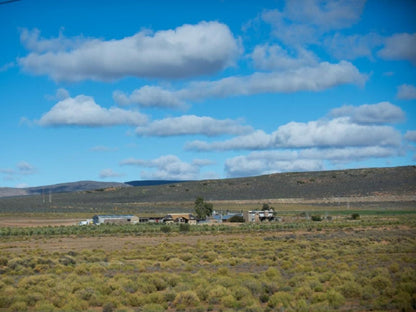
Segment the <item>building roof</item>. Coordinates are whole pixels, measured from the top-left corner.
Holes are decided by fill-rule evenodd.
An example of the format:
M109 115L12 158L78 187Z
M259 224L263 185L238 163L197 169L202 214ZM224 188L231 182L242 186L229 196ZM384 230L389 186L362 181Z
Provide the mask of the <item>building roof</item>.
M104 218L132 218L136 216L133 215L97 215L93 217Z

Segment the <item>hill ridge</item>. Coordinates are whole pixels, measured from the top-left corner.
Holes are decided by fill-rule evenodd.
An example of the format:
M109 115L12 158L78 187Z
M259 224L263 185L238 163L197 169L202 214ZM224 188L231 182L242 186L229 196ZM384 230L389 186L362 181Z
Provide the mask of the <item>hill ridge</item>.
M40 195L18 197L0 198L0 211L10 211L45 210L67 208L83 211L94 211L98 209L116 209L116 207L132 208L140 206L154 207L162 203L177 207L186 202L193 202L198 195L209 201L253 201L287 199L305 201L324 201L329 198L368 198L397 201L399 197L408 198L415 205L416 185L416 166L401 166L403 167L380 168L369 168L325 171L284 173L270 174L252 177L184 182L179 182L160 185L142 186L133 187L103 188L72 193L61 193L53 195L53 202L49 206L45 204Z

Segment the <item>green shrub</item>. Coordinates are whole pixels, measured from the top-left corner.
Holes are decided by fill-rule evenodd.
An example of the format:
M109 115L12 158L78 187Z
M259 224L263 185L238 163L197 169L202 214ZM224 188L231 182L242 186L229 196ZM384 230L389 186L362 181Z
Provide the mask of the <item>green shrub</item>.
M322 221L322 217L319 215L312 215L311 218L312 221Z
M191 228L190 224L186 223L181 223L179 226L179 231L182 232L189 232Z
M160 227L160 231L164 233L168 233L171 232L171 227L168 225L164 225Z
M360 218L360 214L356 213L354 213L351 215L351 219L354 220L358 220Z

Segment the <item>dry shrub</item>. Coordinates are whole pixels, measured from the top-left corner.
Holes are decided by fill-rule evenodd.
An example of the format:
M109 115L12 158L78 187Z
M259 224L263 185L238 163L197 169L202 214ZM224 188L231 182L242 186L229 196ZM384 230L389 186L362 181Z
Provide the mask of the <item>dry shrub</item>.
M224 287L219 285L215 285L209 292L208 297L208 302L214 304L219 303L221 298L226 295L229 294L228 290Z
M172 269L176 269L181 267L185 265L185 262L182 260L178 258L172 258L165 262L162 262L161 264L161 268L167 269L165 268Z
M26 302L22 301L15 301L10 307L10 311L15 312L24 312L28 310L28 308Z
M362 289L361 285L356 282L352 281L348 281L344 283L339 289L343 295L347 298L360 298L362 295Z
M166 309L163 305L155 303L149 303L151 304L146 304L143 306L141 311L152 312L162 312L166 311Z
M173 303L174 306L178 308L183 308L197 306L200 302L197 294L193 291L185 291L177 294Z
M289 309L291 308L293 304L292 303L294 300L293 296L289 293L285 292L279 292L274 294L270 297L268 302L268 306L277 310L278 309L282 310Z
M345 299L343 295L335 290L333 289L331 289L326 292L328 302L331 307L336 308L336 309L340 307L345 303Z

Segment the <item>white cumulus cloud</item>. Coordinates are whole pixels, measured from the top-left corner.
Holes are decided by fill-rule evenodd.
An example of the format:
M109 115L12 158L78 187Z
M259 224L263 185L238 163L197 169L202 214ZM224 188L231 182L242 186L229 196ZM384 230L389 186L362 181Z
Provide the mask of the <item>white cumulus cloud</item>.
M325 161L335 164L348 163L355 161L359 161L370 158L381 158L401 155L403 151L390 147L368 146L370 147L318 148L313 148L297 150L284 150L258 151L252 152L247 155L243 155L227 159L225 163L225 172L228 177L250 176L280 172L307 171L325 170Z
M352 147L359 146L400 146L401 142L401 136L399 132L390 126L378 125L367 125L352 123L349 118L344 117L327 120L310 121L306 123L298 122L291 122L278 127L278 129L270 134L268 134L261 130L242 136L235 137L229 140L212 142L196 141L190 142L185 146L189 150L209 151L220 150L256 150L280 148L344 147L348 146Z
M136 159L134 158L127 159L120 162L121 165L127 165L155 169L153 170L142 170L140 175L142 179L167 180L192 180L199 179L201 167L211 164L212 162L208 160L197 159L189 163L183 161L174 155L167 155L151 160Z
M416 142L416 130L410 130L406 132L405 137L408 141L415 142Z
M288 93L300 91L320 91L340 85L345 84L351 84L364 85L367 79L366 75L360 73L354 65L349 62L343 61L336 64L325 62L320 63L315 66L305 66L288 70L276 72L257 72L251 75L245 76L233 76L214 81L203 81L191 83L183 89L175 90L169 90L158 87L145 86L136 90L129 96L117 91L114 95L115 100L122 104L135 104L143 106L174 107L182 107L187 101L198 101L210 98L222 98L236 96L250 95L262 93Z
M146 116L138 112L125 110L115 107L107 109L97 105L92 97L83 95L79 95L74 98L68 97L60 101L55 105L36 122L42 126L78 126L99 127L121 125L130 125L137 126L146 122L147 120Z
M216 136L224 134L240 134L252 131L251 126L243 126L238 122L230 119L220 120L209 117L203 116L202 117L193 115L183 115L185 116L167 118L160 120L156 120L148 125L136 128L136 135L153 136L167 136L190 135L195 135Z
M286 44L294 46L318 43L320 36L332 30L345 28L351 26L358 21L364 8L365 0L348 1L343 0L335 1L305 0L287 1L283 10L268 10L264 11L261 17L263 21L271 25L273 35L281 41Z
M407 33L398 33L400 34L395 34L385 40L384 48L379 51L378 55L384 59L391 60L406 60L410 61L414 65L416 65L416 33L411 34Z
M364 57L368 58L372 60L373 58L373 50L383 44L383 37L375 33L371 33L363 35L359 34L350 35L346 36L340 33L337 33L333 36L329 37L324 40L324 45L329 51L332 55L339 59L353 60L357 58Z
M299 68L309 66L316 66L318 63L317 57L313 53L302 48L299 48L294 55L290 55L287 50L278 45L260 45L255 47L254 51L251 54L255 67L264 70L270 71L275 70L282 70Z
M416 86L407 84L403 84L398 87L397 97L398 99L407 100L411 100L416 99Z
M405 114L401 108L392 104L389 102L381 102L376 104L367 104L356 107L352 106L343 106L339 108L333 109L330 113L331 116L336 117L349 117L352 122L362 124L375 124L396 123L404 121L405 117Z
M233 35L227 25L217 22L201 22L195 25L186 24L175 29L158 31L154 33L147 31L138 32L132 36L119 39L106 40L90 38L67 38L60 34L58 38L50 39L42 39L38 30L31 31L23 30L20 38L30 52L27 56L18 59L19 65L26 71L38 75L48 75L57 81L78 81L87 79L109 81L129 76L151 78L183 78L214 73L233 64L241 49L239 42Z
M115 172L111 169L104 169L100 171L99 177L103 179L110 178L114 178L121 177L125 174Z
M275 153L267 152L253 152L246 156L239 156L225 160L225 170L227 177L235 177L252 176L280 172L312 171L323 170L324 166L323 162L320 160L297 159L292 155L280 152Z

